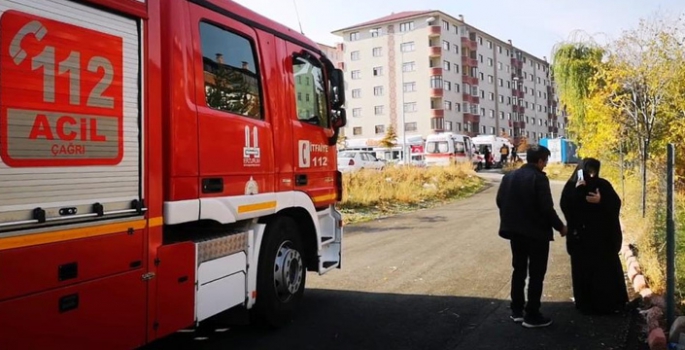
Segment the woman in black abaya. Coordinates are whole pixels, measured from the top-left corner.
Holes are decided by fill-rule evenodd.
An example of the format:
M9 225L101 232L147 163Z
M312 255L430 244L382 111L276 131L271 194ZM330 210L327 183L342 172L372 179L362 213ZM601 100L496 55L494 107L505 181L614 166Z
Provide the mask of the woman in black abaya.
M619 219L621 200L609 181L599 177L600 162L593 158L584 158L578 165L575 172L567 182L562 193L560 206L568 224L567 250L571 257L573 290L576 307L583 313L593 314L597 313L602 314L620 311L625 307L628 298L622 264L619 255L622 242L622 234ZM583 179L579 179L578 170L583 172Z

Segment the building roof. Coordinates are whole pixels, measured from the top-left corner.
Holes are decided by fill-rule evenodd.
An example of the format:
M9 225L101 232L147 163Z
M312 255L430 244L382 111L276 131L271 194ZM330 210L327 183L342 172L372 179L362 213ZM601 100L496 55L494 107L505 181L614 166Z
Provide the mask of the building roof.
M359 27L369 26L382 23L391 22L406 18L414 17L431 13L436 11L432 10L425 10L423 11L405 11L397 13L393 13L387 16L381 17L376 19L361 23L334 31L333 33L340 32L354 28Z

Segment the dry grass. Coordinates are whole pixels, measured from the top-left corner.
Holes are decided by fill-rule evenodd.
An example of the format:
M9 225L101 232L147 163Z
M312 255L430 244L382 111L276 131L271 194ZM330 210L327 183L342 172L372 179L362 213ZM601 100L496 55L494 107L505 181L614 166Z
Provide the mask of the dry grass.
M546 166L545 171L547 175L550 180L560 180L565 181L570 177L573 172L575 168L575 164L550 163ZM517 163L515 164L509 163L502 169L502 173L506 174L518 168L524 164L522 163Z
M624 240L636 247L639 262L649 286L655 293L663 295L666 290L666 212L666 195L663 180L665 178L664 174L654 174L649 177L656 180L648 182L647 208L645 217L642 216L642 208L641 183L639 175L630 173L625 178L625 196L623 190L618 169L609 167L603 168L604 177L609 178L623 200L621 216L625 228ZM679 222L685 222L685 192L676 193L675 221L676 225L676 298L680 301L681 311L685 311L685 257L685 227L679 226Z
M344 192L340 207L344 214L344 219L346 223L365 221L382 216L404 211L428 207L445 201L470 195L482 188L484 181L476 175L468 164L449 167L432 167L428 168L408 167L390 167L382 171L365 170L348 174L344 174L343 181Z

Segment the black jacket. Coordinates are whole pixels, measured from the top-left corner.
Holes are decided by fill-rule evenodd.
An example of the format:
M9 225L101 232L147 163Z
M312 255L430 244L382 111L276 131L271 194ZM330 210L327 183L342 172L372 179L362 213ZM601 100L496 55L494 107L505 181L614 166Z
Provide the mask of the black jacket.
M543 240L553 240L553 228L560 232L564 225L555 211L547 175L532 164L526 164L520 168L507 174L503 178L498 191L496 200L500 215L500 226L499 235L504 238L510 239L515 235L523 236Z

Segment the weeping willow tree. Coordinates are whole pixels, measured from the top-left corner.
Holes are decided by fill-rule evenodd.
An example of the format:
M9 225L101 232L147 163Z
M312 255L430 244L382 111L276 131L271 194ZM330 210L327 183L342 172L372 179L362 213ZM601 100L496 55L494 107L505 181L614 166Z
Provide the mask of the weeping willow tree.
M571 124L569 131L573 134L577 134L578 130L572 126L583 125L587 112L587 102L592 93L592 85L601 66L603 57L605 53L604 49L591 41L582 41L578 40L563 42L557 45L553 53L553 60L552 71L554 80L556 84L561 102L570 116Z

